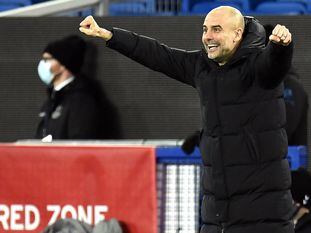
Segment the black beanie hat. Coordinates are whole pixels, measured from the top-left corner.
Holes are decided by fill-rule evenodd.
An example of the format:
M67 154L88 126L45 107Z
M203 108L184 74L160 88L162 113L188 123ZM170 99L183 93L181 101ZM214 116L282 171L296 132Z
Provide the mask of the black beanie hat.
M63 65L70 71L76 76L79 72L83 64L86 47L86 42L80 37L76 35L72 35L59 40L55 41L48 44L44 51L49 53Z

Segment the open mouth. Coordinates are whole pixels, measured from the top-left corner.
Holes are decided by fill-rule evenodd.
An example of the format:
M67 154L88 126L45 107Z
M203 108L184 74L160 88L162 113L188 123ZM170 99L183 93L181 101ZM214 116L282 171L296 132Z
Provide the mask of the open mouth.
M216 50L218 50L216 49L220 46L215 44L209 44L211 45L207 45L207 48L208 52L214 52Z

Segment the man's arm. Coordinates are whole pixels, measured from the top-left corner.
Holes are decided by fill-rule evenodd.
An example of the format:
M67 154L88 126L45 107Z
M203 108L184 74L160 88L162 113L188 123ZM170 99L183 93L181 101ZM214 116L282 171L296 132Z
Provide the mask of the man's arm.
M288 29L284 26L280 25L276 25L269 38L270 41L264 50L257 58L255 64L255 73L258 79L260 84L265 88L273 88L280 84L283 80L286 73L290 70L293 52L292 36Z
M91 15L81 22L79 30L87 35L103 38L107 42L107 46L117 51L139 63L153 70L164 73L168 76L185 83L194 86L193 76L194 78L196 60L200 53L198 51L190 52L178 49L171 48L165 45L160 43L154 39L136 34L122 29L114 28L110 31L99 27Z

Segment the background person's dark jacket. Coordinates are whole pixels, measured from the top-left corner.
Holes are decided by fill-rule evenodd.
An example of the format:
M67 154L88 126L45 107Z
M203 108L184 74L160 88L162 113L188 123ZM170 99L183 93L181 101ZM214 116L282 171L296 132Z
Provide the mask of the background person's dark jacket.
M48 100L43 105L39 114L40 121L36 133L35 138L40 139L50 134L55 139L106 139L113 138L113 130L118 131L117 128L111 130L112 124L106 119L112 112L105 103L102 103L99 97L94 85L81 78L77 78L59 91L48 90Z
M299 81L299 77L294 68L291 68L286 77L284 81L284 96L286 107L286 117L287 119L286 130L288 137L288 145L307 145L307 132L308 100L308 96L303 86Z
M221 232L222 227L226 233L293 233L293 227L290 218L292 197L289 190L290 186L290 174L289 165L286 159L287 151L287 139L285 129L285 108L282 81L290 66L292 55L292 44L286 47L270 43L264 50L264 28L254 20L248 18L245 33L245 37L240 47L228 63L220 67L214 62L208 58L205 51L195 51L189 52L182 50L170 48L153 39L123 30L114 28L112 39L108 41L107 45L123 54L148 67L194 87L198 90L201 102L203 129L201 136L200 148L204 165L202 182L204 196L202 206L202 217L203 225L200 233L208 233Z

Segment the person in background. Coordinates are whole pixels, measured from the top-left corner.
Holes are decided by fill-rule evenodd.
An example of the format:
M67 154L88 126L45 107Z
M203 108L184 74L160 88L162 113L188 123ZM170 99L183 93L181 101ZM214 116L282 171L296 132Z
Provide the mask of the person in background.
M308 95L303 86L299 80L299 76L295 68L292 66L285 78L284 83L284 97L286 108L286 114L287 122L285 127L288 137L288 143L290 146L301 145L307 145L308 143L307 128L308 130L308 109L309 105L308 100Z
M118 221L117 219L113 218L112 218L108 220L103 220L97 223L93 226L83 221L77 220L79 219L65 218L61 218L63 219L59 219L50 225L49 225L40 233L128 233L128 231L127 227L124 222Z
M38 73L41 80L47 87L47 99L44 103L39 114L39 123L36 131L35 138L40 139L49 137L53 139L109 139L114 137L113 130L117 131L117 129L111 129L111 123L106 121L111 113L104 102L102 101L98 83L81 74L81 69L83 65L87 47L87 43L80 37L76 35L71 35L59 40L49 43L43 51L41 60L38 66Z
M267 233L293 233L294 229L290 216L292 208L292 197L290 191L291 182L289 165L286 159L287 146L287 139L284 127L285 123L285 107L282 82L290 67L293 49L291 32L283 25L277 25L269 37L270 43L265 48L265 32L263 26L255 19L251 17L243 17L240 11L232 7L222 6L212 10L206 15L202 29L202 42L205 49L192 51L187 51L166 46L154 39L122 29L114 28L108 30L99 26L92 16L86 17L80 24L80 31L90 36L98 37L109 47L145 66L191 86L197 89L200 98L203 127L200 142L200 149L203 163L202 172L202 182L203 198L201 208L202 225L199 233ZM176 30L187 35L187 31L180 31L182 25Z
M295 205L293 216L293 220L295 227L295 233L311 233L311 199L310 201L311 195L311 174L307 170L303 168L299 168L298 170L292 171L292 186L291 190L294 201L294 207Z

